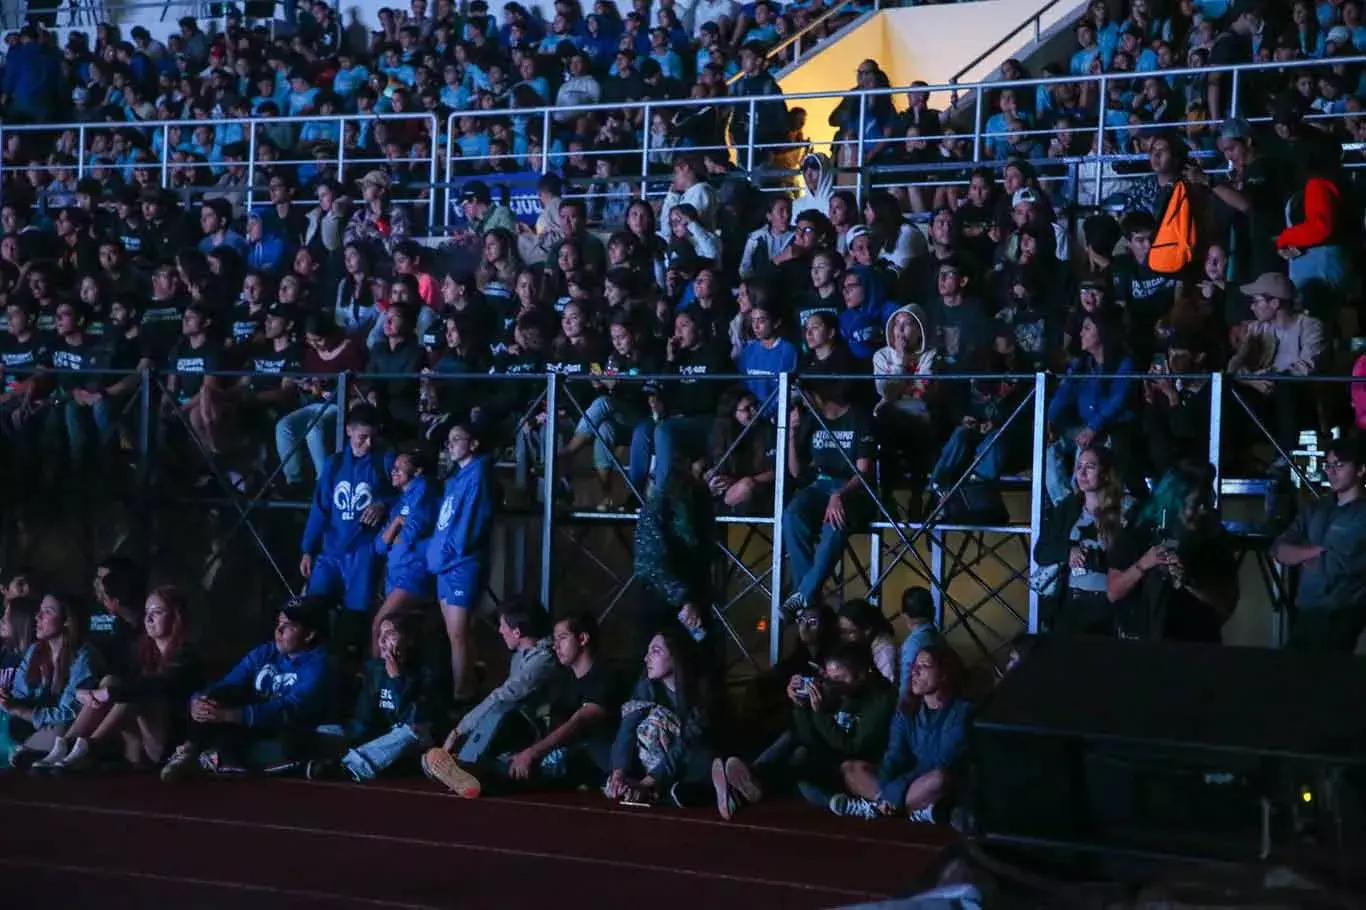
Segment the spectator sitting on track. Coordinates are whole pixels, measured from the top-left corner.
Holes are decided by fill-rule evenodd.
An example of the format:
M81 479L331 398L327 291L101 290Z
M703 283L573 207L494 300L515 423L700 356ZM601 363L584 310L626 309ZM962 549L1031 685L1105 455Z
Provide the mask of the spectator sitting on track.
M307 764L306 775L311 780L330 778L342 771L357 783L372 780L405 760L419 756L431 743L431 730L441 692L435 680L422 663L420 649L420 616L399 610L390 613L377 624L377 656L365 664L361 688L352 715L341 731L349 747L339 759L314 759Z
M329 654L324 643L332 602L321 596L307 596L289 601L277 616L274 639L251 650L227 675L189 700L190 729L160 773L164 782L181 780L201 769L214 773L242 773L253 769L275 774L296 768L299 762L315 757L317 726L326 721L335 687Z
M679 807L703 805L713 793L723 806L728 799L724 787L709 786L714 756L709 740L712 732L709 688L705 678L695 667L694 644L682 628L668 628L651 638L644 657L644 671L622 708L622 716L611 751L611 771L603 792L610 799L636 803L668 802Z
M82 620L72 598L49 594L43 597L35 618L34 643L27 649L8 687L0 689L0 709L8 718L10 736L22 745L10 755L11 767L29 767L42 762L45 767L54 764L66 755L70 745L63 735L78 715L77 693L98 676L97 652L81 642Z
M10 596L6 593L3 614L0 614L0 692L9 691L12 687L15 673L29 647L34 643L36 616L39 604L36 599L28 595ZM18 744L11 734L11 720L8 712L0 711L0 767L7 767Z
M499 633L512 656L507 679L462 717L441 748L429 749L422 759L423 772L464 798L477 797L481 790L481 782L463 766L476 767L498 754L496 748L525 748L534 739L533 717L544 703L547 686L554 675L557 658L546 635L547 616L538 604L521 600L510 600L499 606Z
M134 652L134 662L122 676L105 676L96 687L77 692L82 711L66 735L72 746L66 756L53 767L64 772L82 771L95 763L103 753L117 744L124 762L135 768L154 768L162 762L170 745L183 741L186 731L189 699L196 688L204 683L197 653L185 643L189 607L183 592L171 587L159 587L148 596L143 613L143 633Z
M904 590L901 601L901 615L907 620L908 634L901 644L899 656L899 694L902 699L906 699L911 679L911 669L920 650L941 644L944 638L935 623L937 610L932 594L927 588L914 586Z
M338 622L340 645L358 645L367 635L355 626L364 623L372 605L375 562L375 539L383 525L393 498L390 478L394 456L378 444L379 417L373 408L360 404L351 410L346 422L347 445L330 459L317 482L301 546L300 574L307 580L307 593L312 596L340 599L343 612Z
M880 674L873 672L867 648L842 642L825 656L819 675L794 675L789 679L786 694L792 706L790 736L782 738L755 761L753 775L767 792L796 788L806 800L845 815L836 805L844 805L842 767L851 762L875 763L884 755L889 726L896 708L896 691ZM726 762L725 777L734 792L752 801L759 791L742 762L732 759Z
M912 821L930 823L943 820L947 808L945 801L950 795L964 759L970 704L961 698L963 671L959 656L944 643L920 650L912 669L910 693L892 720L887 749L878 767L867 761L854 760L845 762L841 770L850 795L840 794L831 799L830 809L837 814L871 819L881 815L896 815L904 810Z
M554 786L602 786L610 769L610 755L621 704L620 680L611 665L597 655L598 622L593 613L583 612L556 621L552 637L554 653L561 668L552 679L549 689L549 728L545 734L521 750L501 755L493 767L498 775L512 780Z
M425 454L418 449L397 454L390 471L390 481L399 495L394 514L386 528L375 540L376 551L386 555L386 570L383 601L372 622L372 647L374 656L380 656L380 626L386 617L398 611L417 608L432 599L435 593L435 582L427 568L426 547L436 524L439 501L436 482L427 476Z

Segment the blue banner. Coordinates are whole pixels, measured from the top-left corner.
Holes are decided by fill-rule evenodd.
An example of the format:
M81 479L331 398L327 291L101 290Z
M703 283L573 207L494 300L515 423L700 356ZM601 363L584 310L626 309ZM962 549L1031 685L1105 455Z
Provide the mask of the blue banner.
M452 227L466 226L467 220L461 202L464 186L473 181L480 181L488 186L494 202L507 205L518 221L533 226L543 209L537 190L541 175L534 172L521 172L510 174L473 175L452 180L451 210L448 221Z

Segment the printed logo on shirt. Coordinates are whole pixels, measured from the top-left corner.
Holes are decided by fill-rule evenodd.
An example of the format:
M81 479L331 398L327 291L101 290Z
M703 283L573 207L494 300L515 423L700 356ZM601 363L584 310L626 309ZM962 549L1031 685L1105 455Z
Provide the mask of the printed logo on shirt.
M397 701L393 690L390 686L385 686L379 690L378 706L382 710L392 712L396 710Z
M443 499L436 526L438 530L443 530L448 527L454 515L455 507L454 499L450 497Z
M257 673L254 683L255 691L261 694L276 695L290 690L298 681L298 673L291 672L281 673L273 666L265 666Z
M332 499L333 505L340 515L341 520L348 522L355 520L357 516L372 504L373 499L370 484L362 482L356 485L354 490L349 482L341 481L335 485Z

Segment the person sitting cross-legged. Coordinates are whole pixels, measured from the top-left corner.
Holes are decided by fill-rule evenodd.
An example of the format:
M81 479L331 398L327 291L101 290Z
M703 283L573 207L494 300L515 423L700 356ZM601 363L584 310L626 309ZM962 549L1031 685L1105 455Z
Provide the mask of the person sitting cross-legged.
M909 696L893 719L887 749L878 767L864 760L846 761L841 769L848 794L839 794L830 800L830 809L837 814L868 819L905 813L913 822L938 822L963 760L971 705L961 697L962 664L956 652L943 643L920 649L912 666Z
M160 772L164 781L180 780L201 768L215 773L242 772L252 769L275 772L291 769L300 761L314 757L317 725L325 722L334 686L328 652L323 643L332 605L326 598L307 596L291 600L278 614L273 640L254 648L223 678L190 699L189 709L191 724L187 737Z
M337 760L322 758L309 761L306 772L309 780L326 779L344 771L353 781L362 782L374 779L406 758L415 758L431 744L431 728L440 695L438 684L423 663L419 647L420 618L410 611L393 611L379 622L377 637L378 657L368 661L364 667L362 684L352 716L340 730L349 747Z
M733 794L752 802L763 791L796 789L808 801L834 809L844 786L843 769L853 763L873 764L885 753L888 731L897 704L894 686L873 668L867 647L841 642L825 654L819 676L799 675L791 677L786 692L792 705L791 736L779 740L755 761L752 771L736 758L729 759L722 770Z
M549 728L543 736L519 751L501 755L493 767L498 775L515 781L558 786L602 786L610 768L610 755L622 698L620 682L612 666L597 654L598 624L593 613L584 612L562 618L554 624L552 639L555 656L561 667L549 688Z
M499 605L499 633L512 656L507 679L462 717L441 747L428 750L420 761L424 772L463 798L479 796L483 785L468 768L477 767L499 753L497 746L526 747L534 738L536 731L533 720L522 712L532 712L543 704L547 687L558 664L546 635L547 619L544 609L532 602L514 599Z

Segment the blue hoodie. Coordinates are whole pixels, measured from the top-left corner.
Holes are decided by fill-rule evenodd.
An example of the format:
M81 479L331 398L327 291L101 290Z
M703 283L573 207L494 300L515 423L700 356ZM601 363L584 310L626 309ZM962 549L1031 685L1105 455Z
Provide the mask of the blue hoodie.
M432 574L440 575L481 566L487 555L493 521L494 497L491 460L486 456L479 456L447 479L435 529L427 548L427 567Z
M856 359L865 363L871 362L874 353L883 347L885 343L883 336L885 322L889 314L885 290L880 276L871 268L864 266L855 266L848 271L858 278L864 289L864 300L858 308L845 307L838 314L839 329L851 353Z
M1059 427L1074 427L1079 423L1097 432L1103 432L1115 424L1130 421L1135 417L1129 406L1130 396L1135 382L1129 379L1101 379L1102 371L1092 358L1083 355L1071 363L1048 408L1047 417L1049 422ZM1104 369L1104 373L1113 375L1134 374L1133 361L1127 356L1120 359L1116 367Z
M317 482L301 547L303 553L310 555L347 553L359 548L371 549L379 529L362 526L360 519L366 507L376 502L392 505L395 495L389 479L389 471L395 458L392 452L374 450L362 458L354 457L349 445L330 458Z
M327 721L332 688L331 667L327 650L319 645L293 655L283 655L272 641L254 648L226 675L202 694L207 697L229 690L250 689L260 700L242 707L242 723L249 728L272 730L316 725Z
M410 566L420 569L425 566L427 541L435 527L439 502L435 484L429 483L425 476L414 477L398 497L396 517L402 517L404 521L399 533L388 550L388 570L392 573ZM383 553L384 546L381 538L376 536L376 549Z

